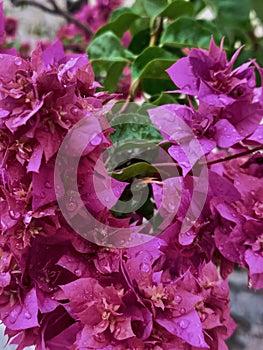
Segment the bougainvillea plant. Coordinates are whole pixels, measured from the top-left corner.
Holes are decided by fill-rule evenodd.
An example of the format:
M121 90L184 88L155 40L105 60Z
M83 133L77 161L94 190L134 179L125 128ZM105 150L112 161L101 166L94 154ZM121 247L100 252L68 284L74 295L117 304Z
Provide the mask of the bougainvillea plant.
M4 20L3 3L0 7L0 240L0 318L6 327L5 332L19 350L32 345L38 350L84 350L88 349L121 350L227 350L226 340L232 335L237 326L230 315L228 277L236 266L248 270L248 287L257 290L263 289L263 92L262 43L248 13L262 18L260 1L229 1L208 1L215 16L210 20L200 19L207 6L207 1L138 0L130 7L121 7L118 1L98 1L95 6L86 5L74 16L78 21L59 30L59 39L49 44L38 43L29 58L23 58L7 39L16 23Z

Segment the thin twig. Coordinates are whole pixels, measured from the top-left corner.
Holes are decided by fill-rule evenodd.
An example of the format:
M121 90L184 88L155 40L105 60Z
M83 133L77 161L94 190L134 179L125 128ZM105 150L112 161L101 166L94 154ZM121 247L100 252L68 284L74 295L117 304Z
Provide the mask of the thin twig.
M48 7L36 1L32 0L11 0L12 4L15 6L21 6L26 5L38 8L45 12L50 13L48 14L58 15L64 18L68 21L75 24L77 26L81 29L86 33L91 36L93 35L93 32L89 26L83 23L67 12L60 8L57 4L55 0L48 0L48 1L52 6L53 8Z
M151 34L150 38L149 47L154 46L158 43L160 36L163 30L163 18L159 17L156 20L157 23L156 28L151 28ZM132 102L134 99L139 88L141 84L141 82L139 78L133 82L131 86L128 98L126 99L126 103ZM154 22L155 23L153 20L152 26L154 26Z
M222 158L208 162L205 164L208 165L208 166L214 164L231 160L237 158L254 153L255 152L261 150L263 150L263 146L261 145L249 150L235 154Z
M158 17L156 21L157 21L157 26L156 28L152 28L150 41L149 46L153 46L157 45L158 42L161 34L163 30L163 18L159 17Z

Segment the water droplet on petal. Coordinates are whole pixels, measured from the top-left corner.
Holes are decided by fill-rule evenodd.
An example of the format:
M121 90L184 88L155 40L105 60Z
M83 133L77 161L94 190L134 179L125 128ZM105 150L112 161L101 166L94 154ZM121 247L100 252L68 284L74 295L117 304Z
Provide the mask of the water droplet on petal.
M79 110L77 107L73 107L71 108L71 112L73 115L77 115Z
M27 319L31 319L32 318L32 314L28 311L26 311L25 314L25 318Z
M182 315L186 313L186 309L184 308L180 308L179 313Z
M96 135L92 137L91 142L90 140L91 145L96 146L97 146L101 143L102 139L103 138L99 135Z
M52 187L52 183L51 185L50 181L46 181L44 185L47 189L51 189Z
M104 334L103 333L99 333L99 334L94 335L94 339L98 342L103 343L101 342L105 342L106 338Z
M10 210L9 213L10 217L14 220L16 220L20 218L20 213L18 212L16 212L12 210Z
M46 197L46 193L47 192L43 191L40 193L40 197L43 199L47 198Z
M74 272L77 277L81 277L82 273L80 269L76 269Z
M173 209L174 211L176 207L173 203L169 203L168 206L169 209L173 211Z
M150 267L149 263L143 262L142 264L141 262L140 269L141 271L147 273L150 271Z
M108 197L105 197L105 202L108 203L110 202L110 197L106 196Z
M187 320L182 320L179 322L179 326L183 329L186 329L189 325L189 321Z
M175 295L174 299L177 304L180 304L182 301L182 297L179 295Z
M14 61L14 63L18 66L20 66L22 63L22 59L20 57L16 57Z
M17 309L15 309L11 311L9 315L9 320L11 324L14 324L16 321L18 317L19 313Z

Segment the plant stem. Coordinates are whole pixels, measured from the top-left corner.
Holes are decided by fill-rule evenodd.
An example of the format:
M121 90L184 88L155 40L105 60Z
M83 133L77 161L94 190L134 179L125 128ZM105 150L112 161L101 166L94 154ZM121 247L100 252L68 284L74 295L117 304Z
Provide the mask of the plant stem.
M158 43L159 39L163 29L163 18L159 17L156 20L156 28L154 28L155 21L152 21L151 30L151 34L150 38L149 47L154 46ZM129 95L126 101L127 102L132 102L134 99L136 95L136 93L141 83L139 78L138 78L131 84L130 91Z
M38 8L45 12L55 15L58 15L64 18L68 21L75 24L77 26L81 29L87 34L91 36L92 34L93 36L93 32L89 26L83 23L58 6L55 0L48 0L48 1L52 6L53 8L48 7L36 1L32 0L11 0L11 3L15 6L21 6L26 5Z
M210 165L227 161L237 158L254 153L255 152L261 150L263 150L263 145L261 145L249 150L235 154L222 158L208 162L205 164L209 166Z
M157 24L156 28L152 28L151 31L151 36L149 46L155 46L158 42L163 29L163 18L159 17L156 20Z

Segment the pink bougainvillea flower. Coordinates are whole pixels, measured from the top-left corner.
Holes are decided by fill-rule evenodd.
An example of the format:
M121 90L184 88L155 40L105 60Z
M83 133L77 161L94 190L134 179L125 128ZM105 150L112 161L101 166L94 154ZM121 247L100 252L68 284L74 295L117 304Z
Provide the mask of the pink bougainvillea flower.
M228 63L225 52L223 49L223 39L219 48L216 46L212 37L209 50L199 49L194 48L186 51L188 56L179 60L173 65L167 71L176 86L180 87L180 92L190 95L195 95L201 101L209 105L220 107L224 107L237 101L250 101L253 96L253 90L256 86L254 68L251 62L246 63L239 67L233 70L233 65L241 49L239 48Z

